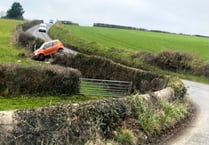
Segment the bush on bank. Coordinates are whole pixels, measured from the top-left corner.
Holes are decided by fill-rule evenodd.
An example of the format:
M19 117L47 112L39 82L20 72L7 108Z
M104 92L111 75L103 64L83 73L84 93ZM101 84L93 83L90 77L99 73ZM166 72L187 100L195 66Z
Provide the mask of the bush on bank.
M33 21L29 21L20 25L17 26L14 32L15 42L16 45L20 47L23 47L27 49L31 52L35 51L34 50L34 49L39 48L42 44L43 42L44 44L44 40L40 38L36 38L29 33L25 31L32 27L41 23L43 21L41 20L35 20Z
M161 75L151 72L141 70L129 67L123 65L101 57L96 56L92 56L81 54L77 54L76 56L69 54L56 54L53 59L52 64L56 64L61 65L67 67L72 67L77 69L81 71L82 77L98 79L116 80L125 81L132 81L133 85L133 90L131 91L139 91L140 93L144 93L150 91L154 91L162 89L166 86L167 80L167 78Z
M36 66L26 66L11 64L0 64L0 95L3 96L8 97L25 94L44 95L62 95L66 94L67 95L74 94L78 93L79 89L79 83L80 72L77 70L70 68L66 68L59 66L52 65Z

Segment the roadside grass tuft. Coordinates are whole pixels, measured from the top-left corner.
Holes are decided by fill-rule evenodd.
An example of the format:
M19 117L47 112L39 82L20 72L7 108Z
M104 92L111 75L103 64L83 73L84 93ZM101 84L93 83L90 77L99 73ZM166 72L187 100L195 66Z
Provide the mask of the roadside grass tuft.
M153 104L152 102L148 102L141 97L141 96L137 94L132 97L132 100L134 104L134 106L136 110L136 115L137 113L139 123L148 136L150 136L154 133L158 133L163 129L172 125L173 125L183 118L189 113L188 110L188 106L191 104L186 100L178 100L174 102L162 101L164 102L158 102Z
M137 139L134 135L134 134L131 130L127 129L119 129L115 132L115 136L114 139L117 143L125 145L136 145L137 141Z
M159 108L160 106L160 109L164 111L161 111L160 115L160 116L159 120L162 127L164 126L168 126L170 124L175 124L176 122L176 120L180 120L181 118L185 117L185 116L188 112L187 113L187 108L184 106L187 106L180 103L173 103L165 102L161 102ZM175 119L174 117L175 115Z

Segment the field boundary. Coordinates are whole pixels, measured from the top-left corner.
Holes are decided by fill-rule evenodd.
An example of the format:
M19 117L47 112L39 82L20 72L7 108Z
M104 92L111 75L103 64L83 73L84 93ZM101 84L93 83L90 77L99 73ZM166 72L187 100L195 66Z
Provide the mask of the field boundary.
M80 78L81 83L80 86L80 94L83 95L100 96L110 96L117 97L126 96L131 94L132 82L130 81L124 81L112 80L96 79L84 78Z

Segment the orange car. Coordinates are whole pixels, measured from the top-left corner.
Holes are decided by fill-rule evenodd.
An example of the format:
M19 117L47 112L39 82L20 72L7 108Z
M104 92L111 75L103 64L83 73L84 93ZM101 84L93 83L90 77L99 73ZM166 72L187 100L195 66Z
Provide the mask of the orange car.
M58 52L62 52L64 49L64 45L58 40L52 40L47 42L46 42L41 45L41 47L33 52L33 59L43 60L47 57L49 57L49 56Z

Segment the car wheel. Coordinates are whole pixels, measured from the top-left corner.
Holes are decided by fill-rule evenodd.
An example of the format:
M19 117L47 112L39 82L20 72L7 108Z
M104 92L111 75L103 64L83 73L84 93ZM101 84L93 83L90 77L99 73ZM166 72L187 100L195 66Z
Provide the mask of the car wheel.
M63 48L59 48L58 51L58 53L62 53L63 52Z
M42 61L44 61L45 57L43 54L40 54L39 56L39 60Z

